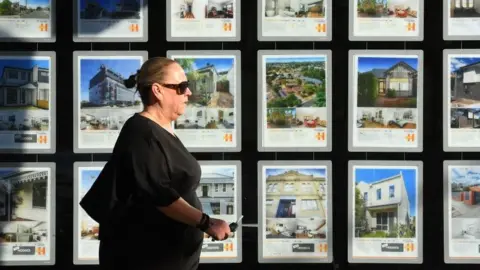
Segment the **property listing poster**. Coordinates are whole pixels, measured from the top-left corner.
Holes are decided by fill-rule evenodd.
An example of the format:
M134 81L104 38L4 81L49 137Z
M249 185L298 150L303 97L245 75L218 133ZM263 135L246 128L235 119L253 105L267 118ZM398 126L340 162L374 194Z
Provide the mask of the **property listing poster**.
M55 11L53 9L52 0L24 0L8 1L4 0L0 9L0 38L35 39L48 39L52 38L52 15Z
M453 36L472 36L472 37L480 35L480 2L477 0L446 0L447 8L448 35Z
M94 1L76 0L77 10L77 31L76 35L80 38L142 38L144 34L144 10L146 6L143 0L98 0Z
M237 166L233 165L207 165L201 164L202 173L200 183L196 190L197 195L202 205L204 212L213 218L225 220L229 224L237 221L241 214L237 209L238 201L236 190L240 188L237 184ZM201 258L210 259L236 259L239 253L238 244L238 233L234 233L234 236L229 237L224 241L214 241L205 233L201 254Z
M312 37L326 37L328 32L327 29L332 26L327 25L327 9L330 8L327 4L331 1L323 0L261 0L262 2L261 16L262 22L262 36L267 37L276 37L280 36L285 37L296 37L301 36Z
M172 38L180 38L178 37L193 38L199 37L206 38L232 38L238 35L238 29L236 16L240 16L239 11L235 10L240 6L236 3L241 0L166 0L170 2L170 31Z
M208 148L212 149L232 148L236 147L239 142L237 135L238 122L236 123L236 114L239 113L238 109L240 100L236 93L240 89L237 89L237 60L235 55L171 55L170 57L180 64L185 71L188 80L190 84L189 88L192 94L188 97L188 103L184 114L178 117L174 124L175 134L180 138L187 148Z
M478 90L480 87L480 80L478 74L478 69L480 66L480 54L448 54L448 73L444 74L449 90L447 94L448 109L446 113L449 121L448 130L448 147L480 147L480 94Z
M125 122L136 113L143 111L143 106L139 95L135 88L127 88L123 82L131 75L135 74L142 64L144 60L142 56L79 56L77 61L78 65L78 83L76 92L79 102L76 104L78 112L78 119L76 119L76 130L78 134L76 143L79 149L112 149Z
M328 194L327 181L327 166L263 166L263 217L263 258L291 258L326 259L328 255L328 241L327 236L328 229L327 225L328 211L327 202Z
M2 80L0 82L0 147L3 151L16 150L38 151L52 149L52 120L55 116L52 112L52 92L56 89L52 89L51 62L51 58L47 56L0 56L0 67Z
M50 231L51 225L52 210L51 205L51 168L30 168L22 167L10 168L2 167L0 170L0 261L9 263L22 262L26 261L42 263L51 260L52 248L52 241L51 236L55 233Z
M78 204L89 190L98 177L104 167L79 167L77 172L79 181L78 182L77 191L78 200L74 206L78 208L77 215L77 224L73 224L77 227L75 236L77 245L76 250L77 250L76 259L79 261L98 261L99 243L98 235L99 229L99 224L90 217Z
M350 228L352 232L351 246L353 259L410 259L419 257L417 221L418 208L418 166L353 166L352 176L353 202L351 212L353 222Z
M326 55L310 55L263 55L263 90L263 114L262 118L263 134L262 143L264 147L326 147L329 134L327 127L328 114L327 107L327 72L326 65L328 60Z
M420 33L419 17L422 16L420 9L420 2L425 0L355 0L350 2L353 7L353 35L358 38L363 36L383 38L384 37L418 37Z
M353 115L352 138L352 147L365 147L386 148L390 147L407 148L418 148L418 142L419 108L421 101L418 97L421 90L418 77L419 60L417 55L355 55L353 61L353 80L352 84L354 89L352 99L354 104L352 110Z

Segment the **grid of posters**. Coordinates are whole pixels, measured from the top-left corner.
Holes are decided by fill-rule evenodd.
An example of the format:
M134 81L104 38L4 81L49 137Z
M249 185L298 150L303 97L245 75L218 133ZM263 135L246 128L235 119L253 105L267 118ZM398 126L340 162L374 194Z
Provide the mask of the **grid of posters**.
M135 42L148 40L148 17L147 0L97 0L93 1L77 0L74 3L74 11L76 15L74 22L74 41L80 42L113 41Z
M167 0L167 41L240 41L240 21L240 4L241 0Z
M75 169L74 170L75 175L74 178L74 191L75 189L74 199L74 264L98 264L99 242L98 236L99 228L99 224L90 217L79 205L79 203L92 186L105 166L105 162L75 162L74 165Z
M445 177L445 196L444 200L445 204L445 262L473 263L478 263L480 259L480 162L476 161L444 161Z
M54 265L55 228L54 224L55 210L53 198L55 198L54 189L55 182L53 178L55 174L54 169L55 165L48 163L26 163L22 164L0 164L0 265Z
M22 53L0 52L0 147L0 152L17 153L55 153L55 142L55 93L55 52L36 52Z
M200 183L196 190L197 195L203 207L203 212L214 218L225 220L229 224L238 220L242 213L241 206L241 183L240 178L241 170L239 161L200 161L202 173ZM233 263L242 261L241 236L241 225L238 230L226 240L222 241L213 241L206 233L204 240L200 260L201 263Z
M478 40L480 35L480 2L477 0L444 0L444 39L449 40L455 39L462 40Z
M289 151L293 149L311 151L331 151L331 138L330 134L331 126L331 51L296 51L295 53L282 51L258 51L259 71L259 104L258 108L259 122L259 151Z
M136 51L113 52L74 52L74 124L74 153L94 153L111 152L123 125L134 114L143 110L143 106L139 95L135 88L127 88L123 82L131 75L135 74L147 58L147 52Z
M51 30L56 28L54 24L55 10L55 0L10 0L12 1L2 0L0 8L0 40L7 41L34 42L55 42L55 31Z
M350 40L378 40L391 41L423 40L423 10L424 0L354 0L350 2Z
M263 41L292 41L292 37L296 40L311 41L331 41L332 15L331 0L258 0L258 40Z
M444 130L445 134L445 138L444 147L445 151L477 151L480 146L480 111L480 80L478 74L478 70L480 67L480 50L444 50L444 61L446 61L444 68L444 85L445 107L444 112L445 116L444 120L445 124Z
M259 161L259 220L260 224L258 236L259 262L263 263L274 262L296 263L311 262L332 262L332 248L331 219L332 215L331 198L331 187L330 162L322 162L318 161L312 162L305 161L271 162Z
M422 150L423 75L422 65L423 51L350 51L350 73L350 129L349 151L389 151L416 152Z
M190 83L189 87L191 94L188 98L188 104L184 112L173 124L175 133L190 151L219 152L225 152L240 151L241 147L240 106L240 85L241 81L240 74L241 69L240 62L240 51L167 51L167 57L173 59L182 66Z
M370 263L374 262L409 263L419 263L423 262L422 253L422 174L421 170L422 162L410 161L349 161L349 168L349 238L349 263L363 262Z

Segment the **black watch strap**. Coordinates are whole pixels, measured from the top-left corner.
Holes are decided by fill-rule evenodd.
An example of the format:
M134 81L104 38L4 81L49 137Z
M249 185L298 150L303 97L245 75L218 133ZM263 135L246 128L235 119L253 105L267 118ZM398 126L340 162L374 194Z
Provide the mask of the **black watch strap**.
M207 214L203 213L202 212L202 217L199 223L196 227L202 231L204 232L207 231L210 226L210 218Z

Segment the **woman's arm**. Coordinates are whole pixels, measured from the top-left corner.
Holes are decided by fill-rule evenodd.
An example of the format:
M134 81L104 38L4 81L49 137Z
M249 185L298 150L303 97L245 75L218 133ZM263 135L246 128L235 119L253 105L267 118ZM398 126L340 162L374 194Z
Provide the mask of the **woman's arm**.
M187 202L182 198L180 197L168 206L158 206L157 208L163 213L167 216L179 222L187 224L191 226L195 226L199 224L201 220L203 213L197 209L193 207Z

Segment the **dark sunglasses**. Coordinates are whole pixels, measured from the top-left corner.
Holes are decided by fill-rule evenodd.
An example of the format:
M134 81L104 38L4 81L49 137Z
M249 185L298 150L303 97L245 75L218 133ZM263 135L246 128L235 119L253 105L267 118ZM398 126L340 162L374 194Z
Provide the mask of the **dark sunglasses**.
M176 90L177 94L179 95L183 95L189 87L190 83L189 81L185 81L178 84L160 84L163 86L171 89Z

